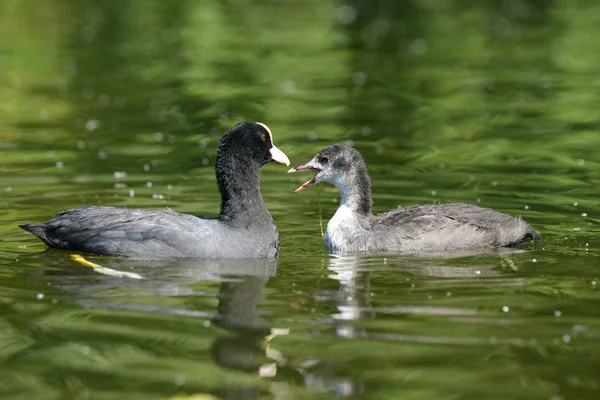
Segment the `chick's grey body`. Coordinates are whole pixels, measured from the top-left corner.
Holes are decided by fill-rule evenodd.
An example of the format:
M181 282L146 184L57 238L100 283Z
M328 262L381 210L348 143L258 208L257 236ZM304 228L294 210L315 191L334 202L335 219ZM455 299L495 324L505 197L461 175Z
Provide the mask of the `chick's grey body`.
M41 224L26 224L21 227L37 236L49 246L54 248L87 252L111 256L152 259L163 258L266 258L278 256L279 236L273 220L264 203L259 188L259 173L262 165L272 160L289 164L287 157L272 144L272 136L267 127L259 123L242 123L226 132L220 140L216 161L216 173L221 199L221 212L217 218L201 217L169 211L163 211L109 207L88 206L66 211Z
M325 236L327 247L334 252L385 251L398 251L412 253L431 251L445 251L470 250L478 248L511 246L518 244L527 237L539 238L538 234L523 220L488 209L466 204L446 204L407 207L376 215L362 218L344 210L346 206L342 205L328 224Z
M339 208L329 222L325 234L325 243L331 252L349 253L364 251L396 251L412 253L438 251L472 250L482 248L513 246L528 238L539 239L540 235L521 219L488 209L466 204L448 204L415 206L397 209L376 215L372 214L371 184L366 165L360 154L353 148L340 144L336 144L324 148L309 162L292 170L292 172L312 170L317 172L314 178L299 188L300 191L314 183L323 181L333 183L340 191L342 196Z

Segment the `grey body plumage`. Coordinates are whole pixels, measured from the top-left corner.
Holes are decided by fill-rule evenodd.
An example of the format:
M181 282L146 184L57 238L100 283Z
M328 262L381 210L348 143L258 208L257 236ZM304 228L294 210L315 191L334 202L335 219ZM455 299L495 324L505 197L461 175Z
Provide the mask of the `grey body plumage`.
M262 165L274 160L289 165L287 157L273 145L271 132L265 125L258 123L243 123L237 125L224 134L220 141L215 166L218 186L221 194L221 211L218 217L201 217L169 211L163 211L109 207L89 206L62 212L46 223L19 225L24 229L37 236L50 247L61 249L80 251L112 256L149 259L158 258L268 258L277 256L279 249L279 234L262 198L259 187L259 172Z
M529 238L538 240L541 236L523 220L496 211L467 204L447 204L415 206L397 209L376 215L372 214L371 184L366 164L358 151L344 144L334 144L323 149L309 162L290 170L289 172L316 171L315 177L297 189L302 190L315 183L322 182L332 183L340 190L341 198L339 208L329 222L325 234L325 243L331 252L348 253L364 251L397 251L411 253L438 251L456 251L498 247L513 246Z
M277 256L279 245L278 231L270 215L264 215L262 219L245 227L237 227L224 224L217 218L198 217L171 211L165 211L109 207L88 206L66 211L43 224L22 225L22 228L36 235L50 247L67 250L74 250L104 255L134 258L258 258Z

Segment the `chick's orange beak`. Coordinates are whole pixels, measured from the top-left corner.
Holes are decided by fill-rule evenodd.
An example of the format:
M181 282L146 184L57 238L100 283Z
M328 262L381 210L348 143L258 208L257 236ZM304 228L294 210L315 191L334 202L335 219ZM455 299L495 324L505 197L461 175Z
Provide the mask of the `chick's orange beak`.
M288 173L297 172L320 172L320 169L314 167L309 163L305 163L307 164L300 165L289 170ZM295 192L298 192L303 190L307 188L315 183L316 174L315 173L315 177L306 182L296 189Z

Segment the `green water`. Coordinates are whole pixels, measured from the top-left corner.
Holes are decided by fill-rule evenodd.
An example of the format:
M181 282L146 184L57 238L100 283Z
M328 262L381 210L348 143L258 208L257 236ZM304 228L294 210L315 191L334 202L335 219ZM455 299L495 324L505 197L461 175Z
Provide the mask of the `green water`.
M373 399L592 399L600 397L600 229L600 108L599 2L591 0L253 1L67 0L3 0L0 9L0 399L167 399L177 395L197 395L202 399L322 399L347 397ZM85 205L117 205L216 215L219 201L212 168L219 135L241 119L269 124L276 143L296 165L308 160L325 145L349 140L366 158L374 186L374 211L381 212L397 206L439 202L466 202L521 216L544 235L541 245L516 254L332 257L326 254L320 235L318 189L293 192L309 176L287 175L285 166L270 164L262 168L261 191L281 233L281 258L277 264L217 262L136 262L90 257L104 266L139 273L143 280L105 276L72 261L66 252L50 250L16 224L46 220L62 210ZM320 195L324 222L334 213L340 196L331 186L321 186Z

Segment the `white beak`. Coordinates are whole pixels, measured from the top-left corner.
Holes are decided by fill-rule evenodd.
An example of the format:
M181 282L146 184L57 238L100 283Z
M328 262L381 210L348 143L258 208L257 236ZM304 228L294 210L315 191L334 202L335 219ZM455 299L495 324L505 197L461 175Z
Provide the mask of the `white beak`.
M279 149L275 146L273 144L273 146L270 150L271 156L274 161L278 162L287 166L291 165L290 164L290 161L286 155Z

